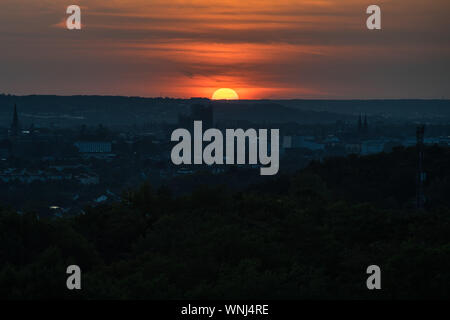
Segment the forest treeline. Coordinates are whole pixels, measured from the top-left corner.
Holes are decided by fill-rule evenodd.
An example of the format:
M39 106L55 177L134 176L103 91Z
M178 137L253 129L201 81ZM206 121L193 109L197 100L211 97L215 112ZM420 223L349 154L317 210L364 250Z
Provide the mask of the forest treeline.
M450 164L450 149L435 147L427 148L425 155L427 209L419 210L414 209L416 157L415 148L397 148L392 153L361 157L336 158L314 163L292 175L283 175L249 187L244 191L235 191L222 187L201 187L186 195L174 196L168 187L152 188L151 182L123 193L122 202L85 209L85 214L63 218L40 218L32 212L20 214L4 207L0 215L0 299L421 299L450 298ZM66 287L66 267L72 264L79 265L82 271L82 291L69 291ZM366 286L366 267L374 264L380 266L382 290L368 290Z

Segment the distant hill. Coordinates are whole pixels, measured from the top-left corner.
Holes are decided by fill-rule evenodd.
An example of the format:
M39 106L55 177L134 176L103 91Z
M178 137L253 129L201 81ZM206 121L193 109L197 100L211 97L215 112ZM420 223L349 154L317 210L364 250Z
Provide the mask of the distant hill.
M216 102L214 106L215 118L217 120L242 120L260 123L269 122L275 123L296 122L304 124L308 124L334 122L337 120L349 120L354 118L353 116L323 111L301 110L285 106L280 103L270 102L241 102L237 103L221 102Z
M447 121L450 119L450 100L287 100L279 102L288 107L304 110L326 111L335 113L354 114L365 113L373 115L375 114L382 115L387 118L408 119L425 119L438 121L440 119Z
M25 125L33 124L43 126L56 125L60 126L87 125L130 125L154 122L176 123L179 114L188 112L190 105L194 103L213 103L216 120L240 120L260 123L269 122L275 123L294 122L309 124L334 122L338 120L349 120L354 121L356 116L361 113L381 116L386 119L431 121L445 123L450 122L450 100L272 100L212 101L205 99L144 98L138 97L106 96L56 96L36 95L24 96L0 95L0 126L4 127L9 126L12 118L13 106L17 103L21 122Z
M107 125L129 125L159 121L175 122L179 112L184 109L189 100L183 100L163 98L149 98L110 96L45 96L41 95L21 96L0 95L0 126L9 125L12 115L13 105L17 104L20 117L24 123L34 123L42 125L56 124L62 126L79 125L83 124L90 125L95 125L101 123Z

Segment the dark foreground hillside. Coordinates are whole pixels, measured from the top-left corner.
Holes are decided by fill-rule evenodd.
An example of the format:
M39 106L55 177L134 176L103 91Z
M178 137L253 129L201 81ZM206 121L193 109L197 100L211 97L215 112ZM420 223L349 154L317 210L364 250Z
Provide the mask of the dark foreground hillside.
M413 208L415 161L415 149L397 149L393 153L361 158L331 159L323 163L315 163L293 176L282 176L267 183L254 186L243 192L233 192L224 188L201 188L187 196L173 197L168 189L153 190L149 185L125 194L122 202L114 205L87 209L86 215L52 220L39 219L32 213L20 215L5 209L0 213L0 298L17 299L48 298L188 299L192 298L295 299L404 299L450 298L450 214L448 194L450 177L449 150L433 147L426 151L428 179L426 186L427 209L419 212ZM81 291L71 292L66 289L66 267L71 264L78 264L83 272ZM373 264L380 265L382 273L382 291L369 291L366 287L366 268Z

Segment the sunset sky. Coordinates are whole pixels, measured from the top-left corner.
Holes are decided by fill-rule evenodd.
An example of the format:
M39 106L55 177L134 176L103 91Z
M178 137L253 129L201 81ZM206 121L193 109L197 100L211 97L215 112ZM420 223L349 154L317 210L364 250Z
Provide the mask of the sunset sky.
M278 98L450 98L450 0L444 0L228 0L224 1L204 0L0 0L0 93L23 94L84 94L189 97L210 97L217 88L234 88L243 99ZM82 7L83 31L70 31L65 29L66 7L75 3ZM366 7L377 3L382 9L382 31L369 31L366 27Z

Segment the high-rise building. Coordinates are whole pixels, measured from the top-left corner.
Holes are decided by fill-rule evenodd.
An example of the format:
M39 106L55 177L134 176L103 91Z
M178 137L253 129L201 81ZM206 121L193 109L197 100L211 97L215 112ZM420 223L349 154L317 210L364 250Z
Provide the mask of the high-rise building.
M214 123L213 116L213 107L210 105L197 104L193 104L190 109L190 114L188 115L184 114L180 114L178 118L178 125L180 128L184 128L189 130L193 133L193 127L194 121L202 121L202 125L203 131L213 127Z
M208 129L213 127L213 109L211 105L195 104L194 103L191 107L191 120L194 121L202 121L202 123L204 130Z

